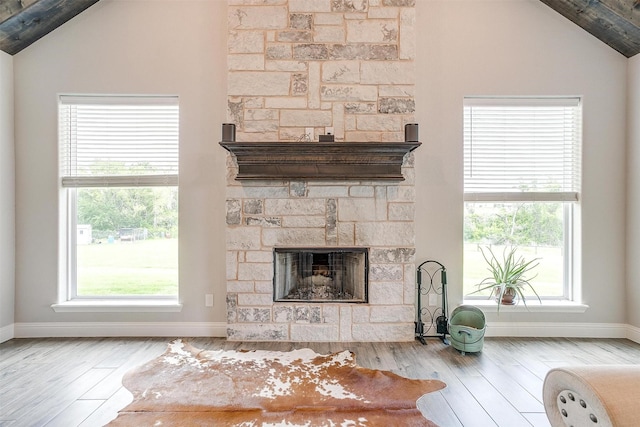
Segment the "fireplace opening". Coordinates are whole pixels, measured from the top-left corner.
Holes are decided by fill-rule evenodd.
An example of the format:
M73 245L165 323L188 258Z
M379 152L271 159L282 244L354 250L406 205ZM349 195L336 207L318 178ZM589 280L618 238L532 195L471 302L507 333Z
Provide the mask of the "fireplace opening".
M339 302L362 303L367 302L368 248L274 248L274 302Z

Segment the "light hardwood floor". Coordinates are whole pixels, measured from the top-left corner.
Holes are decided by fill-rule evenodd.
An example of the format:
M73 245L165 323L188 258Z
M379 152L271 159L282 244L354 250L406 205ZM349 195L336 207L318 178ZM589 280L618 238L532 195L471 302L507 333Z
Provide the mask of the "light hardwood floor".
M295 348L309 347L322 354L348 349L356 353L358 364L365 367L388 370L410 378L438 378L448 385L441 391L423 396L417 403L428 418L442 426L488 427L550 426L543 411L541 392L544 376L550 368L562 365L591 364L634 364L640 362L640 345L624 339L504 338L485 338L483 352L463 355L436 339L430 339L425 347L418 342L408 343L237 343L218 338L194 338L186 340L201 349L262 349L286 351ZM0 426L102 426L115 417L118 411L131 402L131 394L121 386L122 375L130 369L163 353L172 338L120 338L64 339L16 339L0 344Z

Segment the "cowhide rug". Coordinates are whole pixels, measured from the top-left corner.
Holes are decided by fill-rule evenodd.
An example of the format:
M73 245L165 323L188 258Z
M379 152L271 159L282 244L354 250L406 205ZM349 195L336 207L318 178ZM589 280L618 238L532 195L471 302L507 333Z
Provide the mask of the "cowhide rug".
M432 427L437 425L423 417L416 407L416 401L421 395L444 388L444 382L436 380L414 380L401 377L391 372L374 370L356 366L354 353L347 351L322 356L307 348L288 352L262 351L203 351L177 339L163 355L127 373L122 383L134 396L133 402L122 410L110 426L236 426L251 427L338 426L342 427L371 426L423 426Z

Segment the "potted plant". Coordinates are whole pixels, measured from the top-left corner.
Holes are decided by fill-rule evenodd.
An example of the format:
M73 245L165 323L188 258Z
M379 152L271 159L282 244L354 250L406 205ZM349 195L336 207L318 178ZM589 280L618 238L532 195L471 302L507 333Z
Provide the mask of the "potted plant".
M523 257L516 254L517 248L513 247L509 248L505 247L502 254L502 259L498 258L490 247L486 247L490 257L481 247L480 249L484 258L487 263L489 271L491 275L482 280L478 285L478 289L471 293L477 293L485 290L492 289L489 299L493 295L498 303L498 312L501 305L515 305L520 298L526 306L526 298L523 290L527 287L534 293L540 302L540 297L530 282L537 276L535 275L528 277L532 270L539 265L538 258L527 261Z

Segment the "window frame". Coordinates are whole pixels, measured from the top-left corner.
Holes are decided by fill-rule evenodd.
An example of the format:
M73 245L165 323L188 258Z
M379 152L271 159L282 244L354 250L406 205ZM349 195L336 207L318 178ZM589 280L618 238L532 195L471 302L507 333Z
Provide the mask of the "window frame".
M53 304L52 308L57 312L78 311L129 311L161 311L176 312L181 311L182 305L178 303L180 291L179 281L175 295L137 295L133 294L113 295L78 295L77 234L77 189L82 188L115 188L119 187L134 188L171 187L179 191L179 172L168 174L135 175L106 177L102 175L87 177L75 177L64 174L63 157L62 125L60 123L58 141L61 151L59 162L59 189L61 202L59 280L58 304ZM155 105L175 105L179 129L179 97L172 95L153 96L145 95L73 95L59 94L58 99L58 121L61 116L60 108L63 98L80 99L104 100L106 105L127 100L133 103L124 105L135 105L141 103ZM176 161L179 162L179 136L178 134Z
M552 106L575 103L577 119L576 140L573 147L577 152L572 155L579 157L573 161L577 163L573 178L577 180L574 193L569 194L565 193L500 191L496 192L466 192L466 182L463 186L463 197L464 213L468 203L542 203L557 202L562 204L564 253L563 254L563 271L562 296L541 295L542 304L560 300L574 302L580 297L579 275L576 268L580 251L575 227L579 227L580 199L581 192L580 185L582 178L581 171L582 151L582 98L577 96L568 96L564 97L465 97L463 104L465 110L469 105L476 106L543 106L547 105ZM464 128L463 133L465 163L464 168L464 181L466 181L467 171L466 159L467 153L466 111L463 115ZM486 300L486 296L464 294L464 299L475 303L479 300ZM463 223L467 219L463 213ZM463 262L463 276L464 274L464 260ZM463 238L463 244L467 243Z

